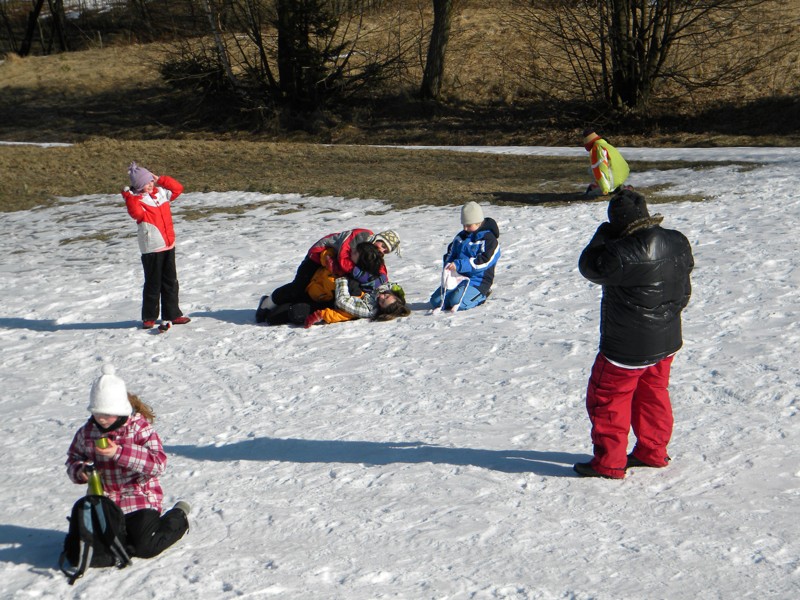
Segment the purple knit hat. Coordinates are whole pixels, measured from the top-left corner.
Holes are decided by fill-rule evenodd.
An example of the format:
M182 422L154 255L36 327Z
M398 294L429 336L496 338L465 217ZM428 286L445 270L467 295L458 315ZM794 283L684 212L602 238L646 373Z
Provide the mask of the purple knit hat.
M129 167L128 172L132 190L139 192L149 183L157 179L155 175L143 167L138 166L136 162L132 162Z

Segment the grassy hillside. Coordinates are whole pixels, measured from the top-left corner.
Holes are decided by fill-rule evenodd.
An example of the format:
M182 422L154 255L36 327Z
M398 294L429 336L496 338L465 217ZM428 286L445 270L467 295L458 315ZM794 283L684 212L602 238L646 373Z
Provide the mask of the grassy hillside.
M575 186L587 179L584 162L520 157L456 155L441 153L421 155L397 150L355 148L344 144L575 145L587 119L579 106L555 108L524 98L504 59L522 49L501 17L506 1L487 3L463 1L454 23L448 57L444 101L438 104L418 102L412 93L423 64L409 70L406 92L319 116L319 123L302 133L260 127L238 114L235 119L202 109L198 97L170 88L160 76L160 66L172 49L164 45L120 45L46 56L6 57L0 66L0 141L75 143L71 148L0 147L0 210L12 210L46 202L55 195L114 192L124 183L125 165L134 158L155 170L173 173L194 190L250 190L385 198L394 202L459 203L468 200L542 202L573 198ZM800 145L800 57L788 54L782 64L774 65L775 82L743 85L733 99L712 89L693 111L618 122L602 131L615 145L660 146ZM790 22L780 35L795 34L799 24ZM341 146L303 146L309 142ZM786 93L767 95L764 90L780 90ZM423 10L418 18L430 18Z

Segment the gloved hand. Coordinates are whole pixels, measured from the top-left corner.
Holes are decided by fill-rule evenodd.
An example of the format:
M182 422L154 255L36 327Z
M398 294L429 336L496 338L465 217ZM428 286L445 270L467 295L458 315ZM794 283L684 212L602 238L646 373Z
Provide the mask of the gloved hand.
M387 280L385 276L380 276L364 284L361 284L362 290L367 292L371 292L383 285Z
M322 317L322 311L318 310L309 314L304 323L304 328L309 328L316 324L321 323L324 321Z
M363 291L370 292L387 281L387 277L383 274L376 276L359 268L358 266L354 266L352 273L352 279L359 284L361 290Z
M348 292L350 296L357 296L355 297L361 296L362 292L361 284L355 279L348 278Z
M594 235L587 246L592 248L604 245L606 240L616 238L619 232L608 222L604 222L599 225Z

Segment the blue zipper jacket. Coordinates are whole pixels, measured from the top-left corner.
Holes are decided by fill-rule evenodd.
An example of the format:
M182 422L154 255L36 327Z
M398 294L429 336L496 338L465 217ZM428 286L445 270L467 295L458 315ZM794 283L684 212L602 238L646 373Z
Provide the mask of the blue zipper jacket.
M451 262L455 264L456 269L459 274L470 278L470 286L478 289L482 294L487 295L491 288L494 278L495 266L501 255L500 245L498 239L500 235L497 223L491 218L485 218L480 228L474 232L461 231L455 236L443 258L443 266Z

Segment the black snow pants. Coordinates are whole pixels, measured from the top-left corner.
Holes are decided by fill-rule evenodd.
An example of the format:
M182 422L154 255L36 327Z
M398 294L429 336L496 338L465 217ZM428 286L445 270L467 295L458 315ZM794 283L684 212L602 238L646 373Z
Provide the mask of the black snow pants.
M142 509L126 515L127 545L131 547L132 556L144 558L150 558L159 554L179 540L188 531L188 520L186 514L180 509L174 508L161 515L154 509Z
M179 307L179 285L177 277L175 258L175 248L161 252L146 253L141 256L145 278L143 290L142 315L142 321L157 320L160 312L161 316L164 320L172 320L183 315Z

